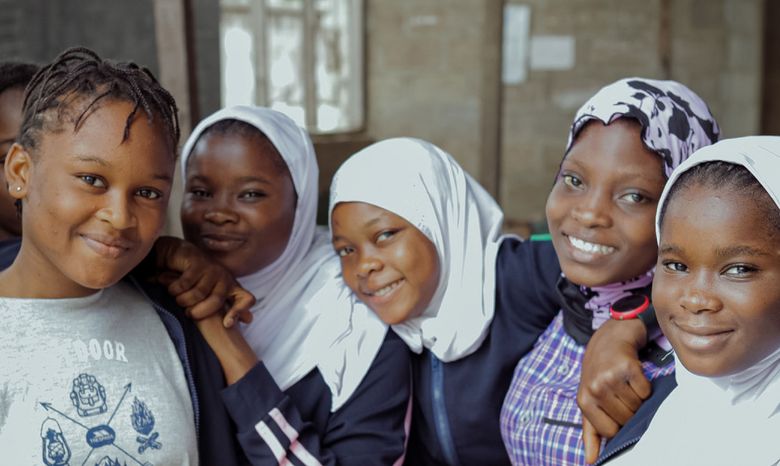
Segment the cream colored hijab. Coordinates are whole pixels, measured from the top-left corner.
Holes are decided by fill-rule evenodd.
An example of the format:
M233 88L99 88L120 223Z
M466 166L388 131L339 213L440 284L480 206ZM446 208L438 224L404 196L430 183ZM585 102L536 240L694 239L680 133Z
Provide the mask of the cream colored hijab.
M612 461L610 465L699 465L716 466L753 465L766 466L778 464L780 458L780 347L752 367L734 375L712 378L699 376L688 371L680 361L676 360L676 378L678 386L661 405L647 431L634 449ZM780 137L755 136L725 140L699 150L676 169L669 179L658 205L663 205L671 187L682 173L699 164L711 161L724 161L743 166L752 172L780 209ZM657 216L656 229L658 235L660 228Z
M253 322L242 328L244 336L282 390L288 389L316 367L331 390L333 411L341 407L357 387L370 367L384 339L387 328L365 305L355 300L341 278L340 263L332 248L327 230L316 227L318 168L313 146L307 133L284 114L262 107L236 106L223 109L204 119L191 134L184 147L181 163L186 180L187 160L203 132L218 121L232 119L250 124L267 136L281 155L289 169L297 195L297 204L292 232L286 248L274 263L249 275L237 278L241 285L255 295L257 302L253 309Z
M343 202L364 202L387 210L403 218L420 230L436 247L441 268L439 285L431 303L421 316L393 326L394 331L418 354L426 347L444 362L454 361L473 353L485 339L494 315L495 283L495 263L499 247L503 213L491 196L444 151L430 143L418 139L397 138L378 142L352 156L337 171L331 187L330 214L337 204Z

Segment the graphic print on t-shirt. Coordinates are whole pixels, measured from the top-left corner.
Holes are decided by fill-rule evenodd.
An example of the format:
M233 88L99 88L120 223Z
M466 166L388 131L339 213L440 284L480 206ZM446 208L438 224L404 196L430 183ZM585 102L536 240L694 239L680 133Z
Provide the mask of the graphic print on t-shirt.
M163 446L158 432L154 432L155 420L153 413L144 401L134 396L130 418L116 417L117 413L123 405L129 401L128 396L132 390L132 383L126 384L122 393L117 397L108 396L105 388L93 374L81 373L73 379L69 397L73 406L62 409L48 402L39 403L50 414L41 425L42 457L45 466L69 466L72 454L70 444L81 441L86 442L89 451L83 461L73 462L85 466L95 450L101 449L100 456L94 466L125 465L119 458L126 458L132 462L142 466L153 466L152 463L142 461L139 457L149 450L160 450ZM138 435L135 439L117 439L117 426L120 422L129 424ZM79 427L85 432L82 438L67 438L59 422L68 423ZM103 448L114 448L125 455L105 455ZM129 451L131 442L136 447L137 453ZM101 415L109 411L111 407L111 413L107 420ZM117 399L116 404L111 406L112 399Z

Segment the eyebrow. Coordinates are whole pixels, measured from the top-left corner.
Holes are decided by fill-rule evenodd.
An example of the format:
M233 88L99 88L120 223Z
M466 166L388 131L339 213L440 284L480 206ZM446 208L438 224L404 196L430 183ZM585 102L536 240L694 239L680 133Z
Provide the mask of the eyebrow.
M73 158L79 162L94 163L102 167L109 168L113 165L111 163L99 157L82 155L78 155ZM172 181L172 176L167 174L160 173L152 175L154 179L163 181L167 182Z
M666 179L659 172L658 176L652 176L655 175L646 172L620 171L620 167L617 167L613 172L617 174L621 179L628 178L634 179L637 178L649 181L650 182L656 182L660 180L661 182L665 183ZM576 165L579 169L584 171L589 169L583 164L576 160L566 158L561 165L562 170L564 164L569 163Z
M662 244L659 248L658 254L678 254L682 253L682 248L678 247L678 246L670 244Z
M387 215L384 213L382 213L377 216L367 221L363 224L363 228L368 228L380 222ZM346 241L345 239L340 236L332 236L332 242L342 241Z
M109 162L101 158L95 156L77 155L72 158L80 162L94 163L99 165L103 167L110 167L111 165Z
M768 252L752 247L745 245L739 245L723 248L718 248L715 252L718 257L728 257L744 255L745 256L767 256L770 254Z
M720 258L725 258L737 256L766 256L770 255L768 252L752 247L745 245L739 245L735 246L731 246L723 248L716 248L715 251L716 256ZM678 246L671 244L662 244L659 250L659 254L677 254L679 255L683 253L683 249Z
M250 176L240 177L237 181L240 183L256 182L264 184L272 184L271 180L262 177ZM193 175L187 178L187 179L192 181L207 182L210 180L207 176L199 175Z

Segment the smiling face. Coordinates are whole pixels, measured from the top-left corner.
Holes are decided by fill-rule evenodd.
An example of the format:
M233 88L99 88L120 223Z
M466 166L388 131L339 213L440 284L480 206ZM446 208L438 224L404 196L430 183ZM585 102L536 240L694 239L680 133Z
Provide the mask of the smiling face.
M27 277L22 293L28 297L68 297L83 296L116 283L146 256L163 228L167 203L175 164L174 153L163 132L140 113L131 124L128 140L122 141L127 117L134 109L133 103L105 99L76 132L72 124L64 123L60 132L42 131L37 148L30 152L15 144L6 160L6 173L13 195L23 199L23 236L21 250L11 270L18 277Z
M776 208L770 200L759 202L734 190L714 189L693 185L678 192L669 202L662 224L658 263L653 288L653 300L661 327L684 365L693 373L711 377L729 375L750 367L780 346L780 235L767 219L766 206Z
M195 146L187 164L185 195L181 210L181 217L185 238L194 243L238 277L258 271L273 263L283 253L291 234L295 216L297 197L289 171L274 147L258 130L255 135L240 133L225 133L216 131L205 133Z
M587 286L599 286L630 279L650 270L656 259L656 246L654 232L655 209L665 182L661 158L643 146L641 141L639 124L629 120L618 120L606 126L596 122L586 125L562 164L559 176L547 200L546 214L553 244L564 274L574 283Z
M348 202L337 204L332 213L333 246L341 258L344 280L353 292L375 312L386 324L396 324L420 315L429 305L437 288L440 271L439 258L434 244L419 230L404 219L388 211L370 204L358 202Z
M22 121L23 87L14 87L0 93L0 168L5 162L6 154L18 136ZM21 234L21 222L14 205L15 199L11 197L6 188L6 182L4 172L0 169L0 239L7 239Z

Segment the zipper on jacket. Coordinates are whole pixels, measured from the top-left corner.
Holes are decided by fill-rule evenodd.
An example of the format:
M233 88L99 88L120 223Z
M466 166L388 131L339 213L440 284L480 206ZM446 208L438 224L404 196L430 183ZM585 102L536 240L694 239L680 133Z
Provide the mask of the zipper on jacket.
M445 459L450 466L458 466L459 464L453 441L451 434L444 397L443 374L443 367L442 363L432 352L428 351L431 363L432 377L432 396L433 400L432 404L437 436Z
M602 464L606 461L613 458L614 456L633 445L637 443L640 439L640 437L636 437L622 444L618 447L613 449L608 453L607 453L602 456L594 463L590 466L597 466Z
M183 347L183 353L181 355L188 386L189 387L193 409L194 418L196 433L196 438L199 438L199 419L200 417L198 396L191 369L188 346L183 329L177 318L169 311L161 306L147 294L134 277L130 277L131 282L152 305L157 312L163 316L168 323L163 322L167 329L178 334Z

